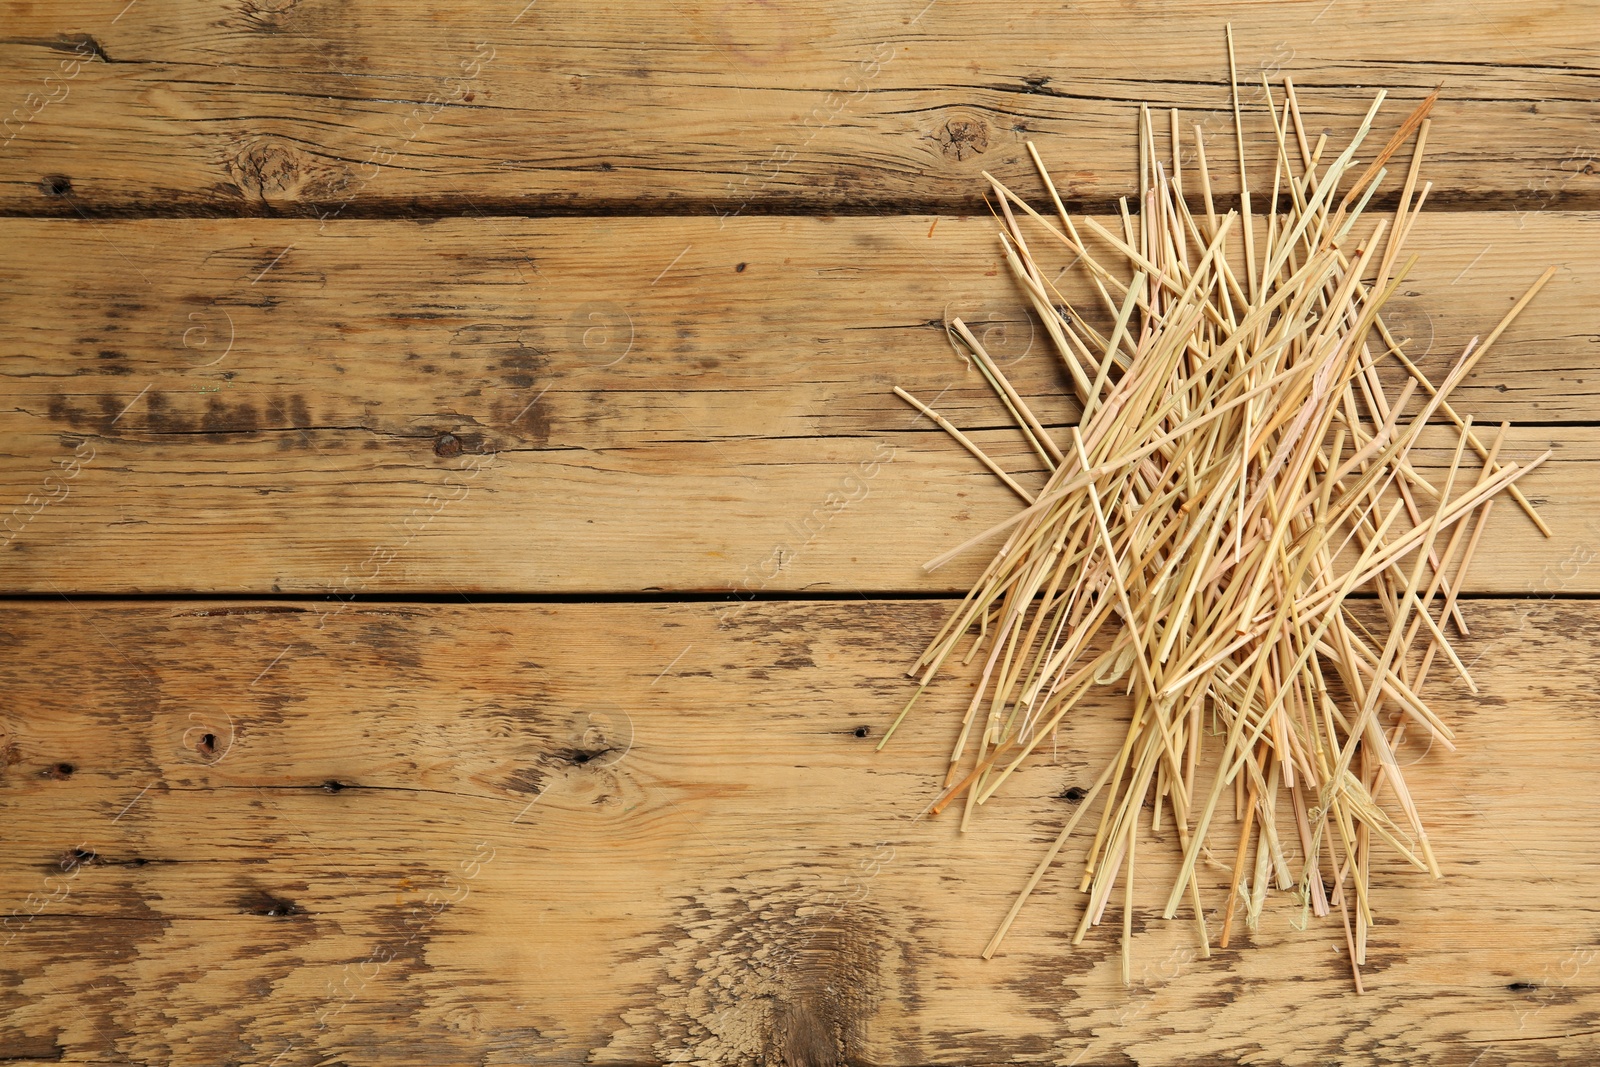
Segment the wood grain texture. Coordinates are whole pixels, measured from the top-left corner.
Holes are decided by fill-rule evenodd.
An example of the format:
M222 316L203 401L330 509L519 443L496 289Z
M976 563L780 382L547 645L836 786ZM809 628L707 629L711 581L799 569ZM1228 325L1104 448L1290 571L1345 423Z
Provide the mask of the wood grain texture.
M1370 942L1366 998L1352 993L1335 920L1297 931L1294 903L1280 898L1232 951L1194 960L1188 924L1155 918L1167 840L1140 845L1145 910L1135 919L1135 985L1119 984L1113 927L1069 945L1080 897L1061 874L1048 878L995 961L978 959L984 940L1071 805L1063 791L1087 782L1116 741L1124 708L1111 696L1085 705L1053 758L1044 754L961 836L951 820L912 821L937 788L966 681L935 688L884 753L871 750L909 688L901 672L948 605L927 601L824 604L499 606L255 604L14 604L3 619L0 900L9 914L0 955L0 1058L17 1063L427 1063L1158 1064L1242 1062L1454 1065L1589 1062L1600 1049L1600 802L1589 787L1600 730L1589 672L1600 616L1594 603L1531 601L1469 605L1481 697L1440 686L1435 705L1459 731L1459 752L1401 752L1447 875L1437 883L1387 860L1373 878L1382 919Z
M1113 0L992 5L951 0L839 0L805 7L708 0L642 8L625 0L422 6L400 0L241 0L134 5L108 0L10 4L0 55L0 98L12 109L0 162L0 212L35 214L425 213L627 210L704 211L971 209L981 204L980 169L1017 179L1028 172L1024 141L1039 140L1076 200L1103 205L1132 190L1136 106L1181 107L1207 130L1223 189L1236 189L1225 146L1231 137L1224 27L1232 19L1247 104L1259 100L1260 74L1294 76L1313 127L1351 131L1379 87L1391 90L1390 124L1436 85L1444 89L1432 139L1436 205L1527 208L1598 206L1595 76L1600 72L1600 33L1586 7L1549 0L1485 0L1465 7L1439 0L1396 7L1371 0L1310 0L1248 7L1198 0L1132 6ZM1248 121L1266 161L1271 135L1258 107Z
M965 1067L1020 1063L1502 1066L1600 1058L1600 722L1592 680L1600 595L1600 213L1600 34L1591 11L1555 0L1064 3L540 0L426 5L410 0L5 0L0 17L0 928L0 1064L406 1067L451 1064ZM1556 454L1526 485L1557 534L1545 541L1509 503L1498 504L1464 604L1476 698L1437 671L1435 706L1458 731L1459 752L1401 751L1446 878L1379 863L1365 998L1352 993L1339 927L1278 898L1228 952L1196 960L1189 924L1156 918L1173 844L1141 841L1132 988L1119 983L1115 908L1081 948L1069 944L1082 899L1058 867L992 962L977 953L1121 732L1119 700L1089 699L1056 749L1018 775L963 836L951 820L913 820L937 790L970 678L933 689L885 753L871 751L910 691L903 672L951 604L889 595L963 593L985 552L928 575L920 564L1018 507L989 474L889 393L896 383L933 402L1029 484L1041 476L986 389L944 342L945 317L970 321L1052 428L1078 417L996 251L981 171L1038 196L1024 142L1037 141L1074 207L1105 211L1133 189L1137 106L1178 107L1203 128L1221 200L1237 195L1222 27L1234 22L1255 183L1267 180L1260 74L1292 74L1309 121L1341 144L1380 87L1391 91L1370 147L1437 85L1418 264L1389 315L1436 376L1551 262L1557 277L1457 395L1480 423L1517 422L1508 455ZM1205 905L1220 906L1236 827L1222 825ZM549 594L587 603L473 604L483 595ZM1437 470L1453 442L1427 434L1416 461ZM82 593L157 594L150 602L86 600Z
M17 254L0 272L1 502L0 586L24 592L563 592L665 590L965 591L971 566L924 574L919 564L1010 513L1012 501L989 474L889 392L898 383L931 402L1023 473L1034 469L988 389L949 349L939 324L947 314L973 322L1048 423L1061 428L1076 417L1059 367L999 263L990 222L950 216L875 219L456 220L435 222L151 221L117 223L5 220L0 229ZM1600 334L1600 215L1431 215L1417 229L1422 258L1391 319L1435 377L1550 262L1562 271L1457 395L1480 422L1595 420L1600 403L1590 356ZM1515 431L1515 454L1559 450L1527 490L1549 501L1550 541L1510 510L1497 520L1505 561L1476 573L1477 590L1526 593L1593 536L1600 430L1549 424ZM1600 590L1596 576L1583 570L1567 591ZM1449 462L1429 444L1425 463Z

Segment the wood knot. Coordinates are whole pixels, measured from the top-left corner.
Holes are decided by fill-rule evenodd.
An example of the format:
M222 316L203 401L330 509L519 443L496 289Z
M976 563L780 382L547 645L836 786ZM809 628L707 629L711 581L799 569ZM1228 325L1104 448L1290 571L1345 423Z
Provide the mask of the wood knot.
M72 872L83 866L95 863L99 858L97 853L92 849L79 847L66 850L59 856L57 862L60 869L66 872Z
M241 13L248 22L257 28L267 30L276 30L284 27L289 16L297 4L297 0L245 0L241 6Z
M261 200L292 195L301 185L303 168L298 150L274 140L266 139L253 139L245 142L228 162L228 167L233 183L248 197Z
M962 161L985 152L989 145L989 134L987 125L980 120L969 118L952 118L934 135L945 158Z
M654 955L660 971L651 977L652 1007L640 1023L664 1035L654 1051L661 1057L813 1067L832 1067L857 1061L870 1022L886 992L909 988L909 960L900 949L904 918L892 922L875 905L868 878L847 876L843 882L774 884L746 880L707 889L680 900L680 910Z
M634 724L627 712L613 705L605 704L578 709L569 725L567 744L556 750L555 755L570 766L587 767L594 770L617 765L630 753L634 739Z
M245 139L225 163L232 184L246 199L263 200L297 199L324 203L343 204L356 194L363 184L361 171L324 162L292 145L267 137Z

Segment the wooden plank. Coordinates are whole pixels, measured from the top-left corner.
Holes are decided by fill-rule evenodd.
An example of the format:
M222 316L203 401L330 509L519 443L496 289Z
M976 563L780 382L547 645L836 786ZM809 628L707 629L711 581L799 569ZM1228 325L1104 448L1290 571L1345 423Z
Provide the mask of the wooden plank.
M1063 392L1065 379L1000 255L995 225L981 216L696 219L483 219L428 222L154 221L103 223L0 219L0 241L15 252L0 267L0 375L20 408L58 412L56 428L101 432L145 384L166 395L156 416L144 399L116 424L176 433L363 424L381 432L426 435L439 426L513 433L520 444L572 437L560 400L604 410L587 440L632 444L662 430L663 392L706 434L732 437L863 434L882 429L881 409L861 402L849 386L864 385L872 397L893 382L940 395L940 407L961 425L992 425L995 404L981 381L958 376L940 322L964 317L1032 402ZM1439 380L1471 336L1484 335L1546 266L1560 268L1550 285L1455 396L1482 421L1600 422L1600 393L1585 357L1600 340L1600 212L1428 214L1407 242L1420 261L1390 303L1387 319L1423 368ZM1064 270L1054 281L1064 296L1104 327L1110 320L1068 253L1051 254L1045 238L1034 252ZM1076 408L1046 401L1040 416L1064 424ZM521 409L548 384L550 417Z
M9 915L0 956L0 1058L16 1063L639 1063L1360 1062L1378 1064L1544 1063L1600 1053L1600 801L1588 785L1600 736L1590 683L1600 606L1578 601L1472 603L1478 699L1440 679L1434 705L1460 732L1457 753L1401 751L1446 877L1380 865L1365 998L1353 995L1337 920L1300 922L1295 902L1279 897L1230 951L1195 960L1189 924L1156 919L1166 839L1142 845L1133 988L1118 982L1115 914L1077 949L1067 939L1082 899L1059 871L1047 880L994 961L977 955L1028 871L1107 752L1127 711L1109 696L1085 706L1053 758L1043 753L963 836L951 821L910 819L935 792L967 685L958 679L932 690L888 750L872 750L909 688L902 671L948 606L925 601L750 605L730 615L717 604L505 606L264 604L12 604L4 619L0 899ZM1208 909L1219 905L1226 871L1206 870Z
M107 223L8 220L0 229L16 253L0 273L0 365L8 401L0 415L0 588L24 591L366 592L728 590L965 590L971 565L925 575L919 564L1010 513L1013 502L986 472L889 392L901 383L971 429L1019 472L1033 469L988 389L951 351L938 324L948 314L973 321L1046 421L1059 428L1075 418L1058 364L1020 306L984 220L936 217L884 219L706 219L392 222L170 221ZM1458 395L1479 421L1594 419L1600 402L1583 354L1600 332L1600 215L1441 216L1418 227L1424 258L1395 316L1436 378L1470 336L1484 333L1547 262L1563 270ZM1555 447L1559 455L1527 488L1549 502L1550 541L1510 510L1496 520L1507 562L1477 572L1477 590L1524 593L1592 535L1600 430L1559 426L1518 430L1515 454ZM1600 591L1600 577L1583 571L1574 590Z
M1223 189L1234 190L1224 25L1232 17L1250 130L1262 175L1272 142L1259 95L1260 74L1294 76L1313 128L1351 132L1379 87L1393 91L1382 132L1436 85L1443 89L1432 138L1435 205L1537 208L1597 206L1594 91L1600 41L1588 10L1556 0L1484 0L1467 8L1442 0L1393 7L1368 0L1311 0L1254 7L1244 19L1233 5L1195 0L1131 8L1115 0L1011 4L1002 15L979 3L880 0L816 6L802 21L782 6L714 2L644 9L628 3L422 6L402 0L248 4L223 12L197 1L126 8L116 0L17 5L0 46L0 97L11 107L0 164L0 210L12 213L378 213L650 209L703 212L857 208L974 209L982 202L981 169L1019 180L1029 172L1023 142L1038 139L1077 200L1104 205L1133 190L1136 106L1180 107L1205 128Z

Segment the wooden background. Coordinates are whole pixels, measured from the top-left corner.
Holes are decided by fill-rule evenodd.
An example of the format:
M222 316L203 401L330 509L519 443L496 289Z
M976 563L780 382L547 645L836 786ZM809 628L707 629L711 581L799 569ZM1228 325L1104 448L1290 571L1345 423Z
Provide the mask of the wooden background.
M92 1064L1146 1064L1591 1062L1600 1051L1600 729L1594 683L1600 604L1600 24L1590 6L1531 0L1234 4L943 0L418 3L413 0L7 0L0 11L0 294L0 646L0 1062ZM1364 998L1351 991L1341 932L1280 898L1233 948L1199 961L1183 925L1135 916L1135 983L1118 981L1115 929L1069 944L1082 902L1066 876L1048 878L994 961L977 952L1112 744L1118 708L1098 704L967 833L915 816L937 788L964 682L937 689L883 754L871 750L908 693L903 671L982 561L923 572L921 562L1012 512L1006 490L889 392L896 383L930 399L1027 479L1038 472L941 334L947 314L974 322L1051 426L1075 419L1055 363L1005 276L981 194L985 168L1034 195L1024 143L1035 140L1078 210L1104 214L1133 186L1136 106L1179 107L1205 130L1220 190L1234 193L1223 28L1233 21L1242 76L1292 74L1304 107L1342 143L1378 87L1391 90L1380 132L1440 85L1425 176L1436 184L1413 242L1424 255L1391 315L1432 370L1493 323L1546 264L1560 272L1459 393L1461 410L1516 423L1509 450L1556 455L1525 483L1556 536L1501 506L1466 605L1481 697L1439 689L1461 751L1409 753L1447 878L1383 868Z

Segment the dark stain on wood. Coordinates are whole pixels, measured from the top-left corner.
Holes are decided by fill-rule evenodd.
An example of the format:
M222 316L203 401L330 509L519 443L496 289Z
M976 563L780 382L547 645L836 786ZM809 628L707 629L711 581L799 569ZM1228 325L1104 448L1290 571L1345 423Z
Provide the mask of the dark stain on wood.
M544 447L549 441L551 396L543 392L549 383L550 356L543 342L543 331L535 324L476 323L456 329L451 336L449 352L453 359L470 360L482 368L481 373L465 370L468 377L485 383L490 390L489 421L496 426L504 426L537 447ZM451 370L452 375L460 377L463 370Z
M546 780L546 776L532 767L514 769L500 784L501 788L517 793L537 795L543 792Z
M4 1061L27 1062L60 1062L66 1058L67 1050L62 1042L61 1029L55 1029L49 1034L31 1035L12 1032L7 1034L3 1052Z
M212 442L225 441L228 434L256 432L261 428L260 416L254 404L244 400L231 406L215 395L207 397L205 410L201 418L201 428Z
M497 353L500 362L489 365L491 370L499 371L501 379L512 389L527 390L533 387L548 365L548 360L543 351L524 345L520 340L516 346L509 346Z
M248 914L272 918L291 919L306 916L306 910L292 901L267 890L252 888L238 898L237 905L240 911Z
M552 420L550 409L551 394L546 394L523 404L519 410L513 410L515 402L495 401L492 407L494 422L506 423L524 439L539 448L545 447L550 441Z
M422 654L417 645L415 629L402 621L373 617L372 613L363 613L360 631L356 638L362 645L376 653L380 661L388 665L416 669L422 667Z
M97 368L101 373L117 376L126 376L134 373L129 365L126 353L113 349L102 349L97 352L98 358L102 361Z
M214 443L222 443L235 436L252 436L267 430L304 429L312 423L304 397L297 394L267 399L264 403L266 418L253 400L241 399L232 403L214 393L205 394L166 391L152 388L131 403L125 393L51 394L46 403L48 417L64 424L70 432L109 437L137 437L145 434L168 435L199 435ZM289 447L308 447L302 435L286 434L279 440ZM127 374L127 368L106 372L116 375ZM291 423L287 426L272 425L281 420Z

